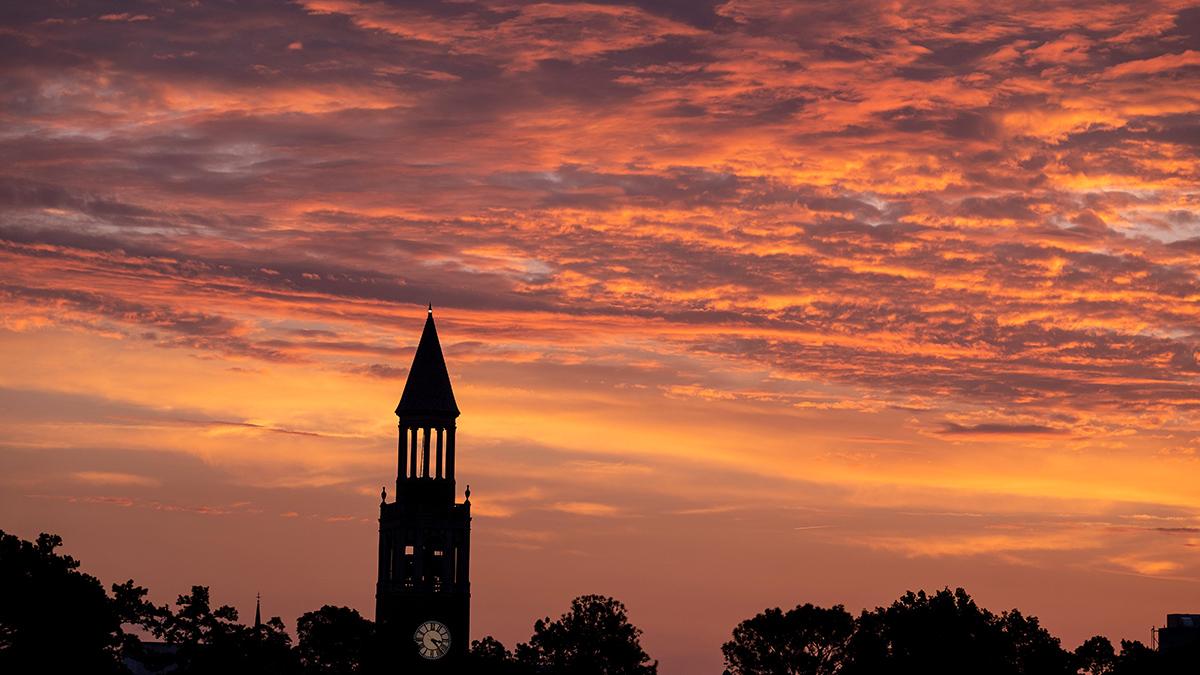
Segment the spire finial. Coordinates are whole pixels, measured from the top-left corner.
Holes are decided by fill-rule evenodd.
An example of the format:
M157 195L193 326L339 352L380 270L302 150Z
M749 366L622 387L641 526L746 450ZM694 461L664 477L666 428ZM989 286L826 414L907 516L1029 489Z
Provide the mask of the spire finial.
M422 331L396 414L401 417L401 422L416 418L452 419L458 417L459 411L455 402L449 377L433 317L431 302L427 306L429 312Z
M386 490L386 486L383 486L381 492L381 503L386 503L386 499L387 495Z
M471 494L470 486L471 485L467 484L465 492L465 497L466 503L469 503Z

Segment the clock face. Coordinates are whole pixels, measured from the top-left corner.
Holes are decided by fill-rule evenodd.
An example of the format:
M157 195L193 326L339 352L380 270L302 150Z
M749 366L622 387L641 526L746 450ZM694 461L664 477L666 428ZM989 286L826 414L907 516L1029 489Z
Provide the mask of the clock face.
M432 620L422 623L416 630L413 637L420 655L424 658L432 660L440 659L448 653L451 642L450 632L446 625L436 620Z

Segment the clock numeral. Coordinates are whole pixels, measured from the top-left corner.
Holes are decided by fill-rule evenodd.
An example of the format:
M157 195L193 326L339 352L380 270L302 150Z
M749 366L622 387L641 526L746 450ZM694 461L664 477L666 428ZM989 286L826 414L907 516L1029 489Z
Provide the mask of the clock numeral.
M418 648L419 655L429 660L438 659L448 654L451 641L451 635L449 629L439 621L432 620L422 623L416 630L413 636Z

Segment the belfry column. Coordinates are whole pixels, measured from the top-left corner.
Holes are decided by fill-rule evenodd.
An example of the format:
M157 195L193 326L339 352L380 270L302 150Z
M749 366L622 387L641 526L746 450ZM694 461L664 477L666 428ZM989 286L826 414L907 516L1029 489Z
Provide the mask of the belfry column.
M443 429L438 426L436 436L436 455L435 470L436 478L441 479L443 475Z
M401 481L404 477L404 473L406 468L405 446L406 436L405 430L402 425L398 425L398 462L397 485L396 484L397 493L399 493Z
M431 429L425 426L423 435L422 456L422 477L426 478L430 478L430 461Z
M410 427L407 433L411 433L410 450L410 454L409 458L410 468L408 475L408 478L417 478L417 441L418 431L416 427Z

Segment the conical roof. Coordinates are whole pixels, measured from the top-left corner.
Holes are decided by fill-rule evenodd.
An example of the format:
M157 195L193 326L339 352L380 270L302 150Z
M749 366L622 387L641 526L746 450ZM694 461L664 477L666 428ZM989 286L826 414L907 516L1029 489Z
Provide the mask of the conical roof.
M446 417L455 418L460 415L454 396L447 368L437 334L432 312L430 308L401 399L395 413L401 417Z

